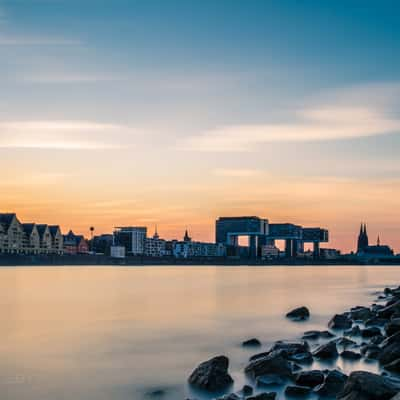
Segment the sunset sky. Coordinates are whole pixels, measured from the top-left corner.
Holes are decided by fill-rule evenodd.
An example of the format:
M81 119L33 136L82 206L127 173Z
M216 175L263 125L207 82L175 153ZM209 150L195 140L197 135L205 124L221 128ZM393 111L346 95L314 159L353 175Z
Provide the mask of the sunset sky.
M353 251L361 220L367 223L371 242L380 234L381 240L400 252L400 1L221 0L0 0L0 212L16 212L22 222L52 223L88 235L89 226L94 225L97 233L110 232L115 225L147 225L152 233L156 223L161 236L169 238L181 237L186 226L195 240L214 240L214 220L221 215L259 215L273 222L291 222L330 229L330 246Z

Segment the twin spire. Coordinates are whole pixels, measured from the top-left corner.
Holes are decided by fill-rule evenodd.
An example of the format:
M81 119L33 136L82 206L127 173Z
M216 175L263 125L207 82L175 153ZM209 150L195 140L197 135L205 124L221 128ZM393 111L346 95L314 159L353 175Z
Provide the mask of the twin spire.
M361 223L359 237L358 236L358 241L357 252L361 252L365 250L369 245L369 241L367 231L366 223ZM378 234L377 241L377 246L380 246L380 238Z

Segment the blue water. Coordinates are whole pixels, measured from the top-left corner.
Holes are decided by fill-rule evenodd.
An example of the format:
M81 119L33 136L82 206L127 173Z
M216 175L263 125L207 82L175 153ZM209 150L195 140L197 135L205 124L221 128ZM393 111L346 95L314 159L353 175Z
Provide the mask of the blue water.
M199 363L215 355L224 354L231 358L230 372L235 380L234 390L239 390L245 381L243 370L249 356L259 351L265 350L277 339L299 339L304 331L324 328L332 315L353 306L371 304L376 298L376 292L387 286L399 285L399 267L325 267L111 267L50 267L0 268L0 318L1 322L0 361L0 395L3 400L69 400L73 399L96 400L122 400L149 399L152 391L162 389L165 394L157 397L163 400L207 397L192 392L186 384L187 377ZM286 311L301 305L309 306L312 316L306 323L293 323L284 317ZM338 365L347 373L354 369L378 370L377 364L344 363L339 358ZM255 336L263 342L263 348L255 350L242 348L241 341Z

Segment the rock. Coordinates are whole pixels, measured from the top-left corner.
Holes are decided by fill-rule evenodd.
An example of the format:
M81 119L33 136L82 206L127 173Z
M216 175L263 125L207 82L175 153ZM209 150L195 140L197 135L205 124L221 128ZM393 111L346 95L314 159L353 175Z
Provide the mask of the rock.
M334 341L332 341L318 347L312 354L317 358L324 359L329 359L336 358L338 355L336 344Z
M310 392L311 391L310 387L302 386L297 386L299 385L294 386L290 385L292 386L287 386L285 389L285 394L286 396L295 397L302 397L307 396Z
M363 355L367 358L370 359L377 359L379 356L381 352L381 348L377 345L373 344L369 344L361 347L360 352Z
M251 395L253 392L253 388L249 385L244 385L240 392L244 396L246 397L247 396Z
M250 361L265 357L273 352L280 351L283 357L285 357L287 360L302 363L308 363L312 362L312 355L309 350L309 346L307 342L277 341L272 347L269 351L257 354L250 357Z
M268 374L260 376L256 379L256 385L259 387L277 386L282 385L286 382L286 379L281 377L281 376L273 374Z
M399 389L392 381L382 376L368 372L362 371L357 371L351 373L342 392L338 395L337 400L389 400L396 395Z
M400 319L395 319L393 320L392 320L388 323L385 325L384 329L386 333L387 336L390 336L398 332L400 332Z
M233 383L232 377L228 374L229 360L226 356L218 356L202 363L193 371L188 380L190 384L201 389L209 391L216 391L224 389Z
M247 347L257 347L261 346L261 342L257 339L256 338L252 338L252 339L247 340L243 342L242 341L242 346Z
M361 330L359 326L357 325L356 325L350 329L343 332L344 335L347 336L359 336L361 334Z
M400 392L395 396L390 399L391 400L400 400Z
M315 340L320 338L327 339L335 337L335 335L329 331L320 331L315 330L311 331L305 331L302 338L306 340Z
M347 315L343 314L336 314L329 322L328 324L329 328L334 329L350 329L352 326L352 322L348 317Z
M400 332L398 332L388 337L381 342L382 349L389 345L395 343L400 343Z
M310 371L304 371L299 373L296 377L295 383L300 386L304 386L312 388L322 384L324 381L324 375L322 371L316 370L312 370Z
M371 318L375 316L375 313L371 311L368 307L360 306L353 308L350 311L350 315L353 320L360 321L364 322Z
M362 358L361 354L359 353L348 350L346 350L341 353L340 354L341 357L347 360L358 360Z
M377 327L367 327L369 328L362 329L361 332L361 337L366 338L371 338L378 335L381 335L381 330Z
M310 313L307 307L303 306L295 309L291 311L286 314L286 317L295 321L302 321L307 319L310 317Z
M381 344L385 338L383 335L377 335L373 337L370 340L370 344Z
M275 400L276 398L277 393L275 392L263 392L265 393L258 394L254 396L246 398L248 399L246 400Z
M322 397L331 397L335 396L342 391L347 379L347 376L341 372L337 370L332 370L328 372L328 373L323 384L315 388L315 392Z
M255 378L263 375L272 374L277 375L282 378L291 378L293 373L292 365L290 361L289 362L285 356L285 353L281 351L273 351L267 355L253 360L245 367L245 372L252 375L254 379Z
M365 322L365 325L366 327L371 326L384 326L387 322L387 320L382 318L377 317L373 317Z
M218 398L217 400L241 400L241 397L238 395L234 393L230 393L232 394L228 394Z
M394 372L399 373L400 371L400 359L396 359L390 363L383 366L385 369L391 372Z
M393 343L388 345L382 348L382 350L380 354L379 353L378 361L379 361L381 365L385 365L389 364L399 358L400 358L400 343L396 342Z
M377 311L377 316L381 318L384 318L388 319L396 312L400 310L400 302L397 298L396 301L392 303L390 302L382 309Z

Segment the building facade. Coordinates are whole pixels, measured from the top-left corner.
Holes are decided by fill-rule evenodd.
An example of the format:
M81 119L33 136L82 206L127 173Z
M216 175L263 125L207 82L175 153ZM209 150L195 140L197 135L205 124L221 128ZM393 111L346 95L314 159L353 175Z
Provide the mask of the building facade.
M36 224L32 223L23 223L22 225L24 232L24 240L23 249L24 253L34 254L38 254L41 252L40 241L40 237Z
M75 235L71 229L67 235L63 235L63 250L64 254L72 255L83 254L89 254L89 246L87 241L83 235Z
M52 251L52 240L50 230L48 225L46 224L40 224L36 225L39 234L40 240L40 253L45 254L50 254Z
M2 247L0 251L4 253L22 253L24 250L24 231L22 225L18 219L15 213L0 213L0 224L2 227L3 234L2 235Z
M63 254L63 236L61 232L60 227L57 225L50 225L49 228L51 239L51 252L54 254Z
M162 257L166 256L167 253L166 248L166 240L160 238L156 230L152 238L146 238L145 245L145 252L144 254L149 257Z
M124 246L126 250L126 255L144 255L145 253L147 234L147 227L117 227L113 233L115 246Z

